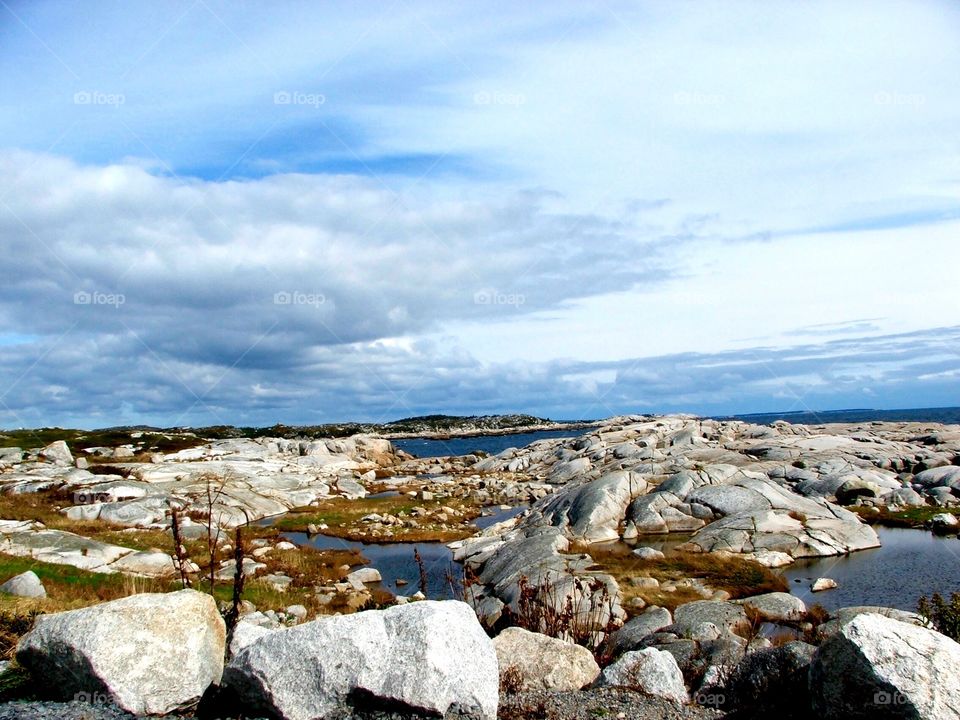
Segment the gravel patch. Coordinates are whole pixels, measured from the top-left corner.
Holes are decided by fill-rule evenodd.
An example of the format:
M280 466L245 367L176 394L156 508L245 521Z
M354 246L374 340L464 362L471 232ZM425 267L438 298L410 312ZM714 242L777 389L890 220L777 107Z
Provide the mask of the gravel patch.
M134 720L134 716L114 706L88 702L75 701L66 703L38 701L19 701L0 704L0 720Z
M498 720L713 720L724 717L722 712L693 706L681 706L659 698L649 697L637 692L618 688L600 688L588 690L557 693L545 691L534 691L502 696L498 716ZM148 720L127 713L111 705L75 701L67 703L36 701L0 703L0 720ZM370 710L337 717L336 720L351 718L366 720L418 720L427 716L409 713Z
M525 692L514 695L501 696L498 720L529 720L533 718L544 720L710 720L723 717L723 712L692 706L681 706L660 698L650 697L634 691L618 688L599 688L595 689L557 693L542 691Z

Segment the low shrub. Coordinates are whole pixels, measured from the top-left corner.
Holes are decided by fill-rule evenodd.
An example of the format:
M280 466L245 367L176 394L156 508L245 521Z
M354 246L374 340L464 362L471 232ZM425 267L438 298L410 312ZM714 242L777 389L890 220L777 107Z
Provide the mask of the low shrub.
M960 593L951 593L950 601L946 600L940 593L934 593L930 599L923 595L918 602L918 613L937 631L956 641L960 642Z

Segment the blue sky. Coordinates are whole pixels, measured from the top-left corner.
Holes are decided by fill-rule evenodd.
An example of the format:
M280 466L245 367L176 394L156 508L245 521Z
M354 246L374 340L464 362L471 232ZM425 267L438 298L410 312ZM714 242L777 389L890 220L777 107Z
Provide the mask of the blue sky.
M672 411L715 412L958 405L960 309L954 286L960 224L960 94L960 7L952 2L775 2L475 4L388 2L382 4L174 2L5 2L0 10L0 242L6 279L0 288L0 426L313 422L348 419L383 420L429 412L474 413L525 411L561 418Z

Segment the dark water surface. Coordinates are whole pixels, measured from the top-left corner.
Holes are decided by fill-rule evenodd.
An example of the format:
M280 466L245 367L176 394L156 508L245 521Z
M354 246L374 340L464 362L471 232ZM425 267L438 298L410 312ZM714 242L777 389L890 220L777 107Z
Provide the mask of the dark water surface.
M287 532L282 535L295 545L306 545L319 549L347 549L360 551L369 561L369 566L380 571L382 578L381 587L395 594L412 595L419 590L419 569L414 557L414 550L418 551L422 559L427 576L427 594L431 599L452 597L447 577L448 573L459 579L461 572L460 566L453 562L451 550L441 543L388 543L380 544L356 542L323 535L309 535L297 532ZM397 579L406 581L406 585L397 586Z
M877 605L915 611L919 597L937 592L947 596L952 592L960 592L960 538L937 536L925 530L877 528L882 547L853 553L848 556L798 561L784 570L784 576L789 580L791 592L809 605L819 603L829 609L854 605ZM827 576L837 581L839 588L817 593L809 592L811 580Z
M769 424L778 420L783 420L795 424L858 423L878 421L891 422L934 422L948 424L960 424L960 407L942 407L940 408L920 408L889 410L855 409L812 412L792 412L751 414L722 417L718 419L738 419L757 424Z
M466 455L480 450L493 456L509 448L521 448L538 440L576 437L587 432L593 428L573 428L501 435L465 437L457 437L446 439L428 439L422 438L396 439L391 441L395 447L421 458Z
M960 424L960 407L887 410L857 409L814 412L793 412L754 414L718 417L718 419L738 419L757 424L769 424L781 419L796 424L855 423L878 421L895 422L936 422L948 424ZM426 458L469 454L478 450L494 455L510 447L520 448L542 439L576 437L592 430L594 428L572 428L567 429L489 436L459 437L444 439L411 438L392 440L395 446L418 457Z
M457 581L462 580L462 566L454 562L452 552L445 544L432 542L412 543L364 543L323 535L310 535L300 532L286 532L282 535L295 545L306 545L319 549L346 549L360 551L369 561L368 567L373 567L380 571L382 578L381 587L396 594L411 595L419 590L419 568L414 556L415 549L420 554L427 577L427 596L433 599L453 597L458 594L457 587L450 587L450 575ZM477 518L473 523L482 529L517 515L524 510L525 505L506 509L496 509L489 515ZM406 581L406 585L397 585L397 579Z

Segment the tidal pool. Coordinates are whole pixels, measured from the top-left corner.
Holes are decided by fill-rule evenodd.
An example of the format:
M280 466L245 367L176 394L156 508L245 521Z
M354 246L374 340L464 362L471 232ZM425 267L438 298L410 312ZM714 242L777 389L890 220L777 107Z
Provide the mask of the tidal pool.
M463 570L462 565L454 562L452 552L445 544L436 542L406 543L367 543L347 540L320 534L315 535L299 532L284 532L283 536L296 545L310 546L319 549L347 549L360 551L369 561L368 566L375 568L381 573L382 579L380 587L395 594L412 595L419 590L420 570L414 556L415 549L422 559L427 579L427 596L432 599L444 599L459 596ZM496 508L488 515L479 517L473 521L476 526L482 529L515 516L525 510L526 505L502 509Z
M782 572L789 581L791 592L809 605L818 603L829 609L857 605L877 605L915 611L919 597L937 592L947 596L953 592L960 592L960 538L935 536L927 530L877 528L882 547L858 552L845 556L796 561ZM810 592L810 582L819 577L833 578L838 584L838 588L817 593Z

